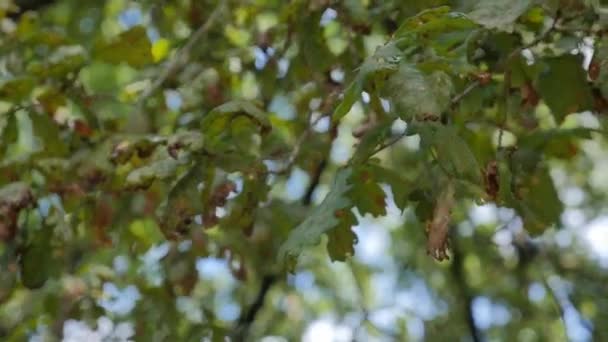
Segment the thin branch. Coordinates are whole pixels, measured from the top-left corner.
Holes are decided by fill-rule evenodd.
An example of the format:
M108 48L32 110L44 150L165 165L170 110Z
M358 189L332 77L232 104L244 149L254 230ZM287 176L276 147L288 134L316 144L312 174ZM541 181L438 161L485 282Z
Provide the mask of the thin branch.
M175 73L177 69L187 62L193 49L210 29L223 9L225 2L220 1L203 24L192 34L187 42L173 57L166 65L158 77L144 92L140 97L137 103L137 112L142 112L145 101L153 94L160 89L163 84L171 75Z
M579 322L589 333L591 336L593 333L593 327L586 321L581 317L577 309L572 302L566 289L554 283L552 284L548 278L543 276L543 281L544 285L548 288L550 294L558 309L562 321L564 326L564 330L568 331L568 326L566 314L567 314L567 310L573 310L577 312Z
M381 144L375 149L370 154L367 159L371 158L371 157L385 149L395 144L401 140L401 139L407 135L407 130L397 135L390 140Z
M452 107L456 105L465 97L469 94L475 89L482 84L479 80L475 80L470 84L460 93L456 95L450 100L450 104ZM369 155L366 159L370 158L376 154L389 147L390 147L398 142L408 134L407 130L395 136L390 140L381 144L375 149Z
M329 157L333 143L337 137L338 133L339 121L332 124L329 131L330 135L330 140L328 144L327 150L324 154L323 158L317 165L314 171L309 185L302 200L302 205L310 205L312 202L312 197L321 180L321 177L327 166Z
M455 238L455 234L452 234L453 243L452 244L452 249L453 259L451 267L451 271L457 286L460 296L464 303L463 307L466 321L471 337L474 342L479 342L483 340L481 333L477 327L475 321L472 309L472 304L473 296L472 296L464 275L464 268L462 256L462 252L460 251L459 246ZM452 233L455 229L451 229Z
M249 329L251 325L255 320L257 315L264 305L264 303L268 293L274 284L278 281L278 276L271 274L263 277L259 290L254 301L251 305L248 310L244 310L243 313L239 319L236 327L234 330L234 335L235 341L243 341L248 334Z
M504 132L504 127L508 119L509 110L508 101L509 93L511 86L511 70L509 66L510 61L523 51L533 47L545 40L555 29L560 17L561 13L558 9L550 27L532 41L529 43L515 49L509 54L505 62L504 85L503 91L504 103L504 113L499 124L499 133L497 147L497 154L502 147Z
M306 139L310 136L315 125L322 119L328 116L325 115L321 115L311 122L304 131L297 139L293 149L288 158L284 166L280 169L276 171L270 171L270 173L277 175L285 174L290 171L294 164Z
M520 53L524 50L531 48L544 41L556 28L557 24L561 17L561 11L558 10L554 18L550 27L532 41L525 45L515 49L508 57L507 61L509 61L519 53Z
M549 293L554 302L555 305L558 311L564 327L564 330L567 330L567 324L565 318L565 309L562 300L559 295L555 290L553 286L550 285L546 277L543 277L543 282Z
M470 84L459 94L458 94L451 99L450 103L452 107L456 105L465 97L471 92L479 86L482 84L479 80L476 80Z

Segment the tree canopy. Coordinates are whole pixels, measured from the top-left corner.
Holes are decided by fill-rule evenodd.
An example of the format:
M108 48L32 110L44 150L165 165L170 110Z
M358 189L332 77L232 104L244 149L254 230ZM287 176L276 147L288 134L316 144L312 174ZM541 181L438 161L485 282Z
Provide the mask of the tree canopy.
M608 5L604 0L351 0L161 1L0 0L0 339L4 341L123 341L304 341L485 340L516 341L608 340L608 224L607 213Z

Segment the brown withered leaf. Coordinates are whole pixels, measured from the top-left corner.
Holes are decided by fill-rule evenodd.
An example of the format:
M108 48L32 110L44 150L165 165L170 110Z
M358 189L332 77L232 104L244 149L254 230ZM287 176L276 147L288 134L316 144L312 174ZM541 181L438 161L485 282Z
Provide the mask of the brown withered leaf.
M454 205L454 197L455 191L454 186L450 180L444 188L437 199L433 212L433 216L431 220L427 222L426 226L427 240L427 253L437 260L439 261L448 260L449 258L448 252L449 248L449 244L448 235L451 218L451 212Z
M492 79L492 74L488 72L481 72L475 75L474 76L475 80L477 80L481 86L482 86L486 85L490 83Z
M20 211L31 206L35 201L34 197L28 185L20 182L15 182L0 188L0 241L6 242L14 240L17 230L17 220Z
M490 200L495 201L497 197L499 190L499 179L498 168L496 160L491 160L493 161L488 162L484 171L484 176L485 190Z
M588 69L588 74L589 78L593 81L597 80L600 74L601 70L601 63L594 58L591 62Z
M524 108L534 108L538 105L540 98L539 94L537 92L532 85L531 82L527 81L521 87L522 104Z
M220 221L216 214L216 209L225 206L228 197L230 193L236 190L236 184L231 181L227 181L218 185L213 191L210 197L205 206L205 211L203 214L203 224L205 228L210 228L216 225Z

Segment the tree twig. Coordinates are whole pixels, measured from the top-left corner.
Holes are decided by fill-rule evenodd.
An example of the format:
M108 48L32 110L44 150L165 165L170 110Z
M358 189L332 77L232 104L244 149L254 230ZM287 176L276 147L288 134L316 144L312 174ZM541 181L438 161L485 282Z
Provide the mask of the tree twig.
M378 146L372 151L367 159L371 158L373 156L383 150L395 144L401 140L401 139L407 135L407 130L403 132L394 137L390 140L381 144Z
M515 49L510 53L505 61L504 86L503 90L504 104L504 113L499 124L499 133L497 145L497 153L502 147L504 132L504 127L508 119L509 110L508 105L508 100L511 84L511 69L509 65L510 61L523 51L535 46L543 41L554 31L559 20L562 12L558 9L550 27L532 41L529 43Z
M464 275L464 268L462 254L456 241L453 241L452 248L453 259L451 267L451 272L456 282L460 296L464 303L463 307L466 321L471 337L474 342L479 342L483 340L480 332L476 325L472 309L473 296L471 294ZM452 234L452 240L456 240L454 238L456 234ZM450 231L454 232L453 227Z
M460 93L453 97L450 102L451 106L453 107L459 103L459 102L471 92L478 87L481 83L479 80L475 80L470 84Z
M323 159L318 163L315 169L311 178L311 182L308 187L302 200L302 205L310 205L312 202L312 197L316 189L320 183L322 175L327 166L329 157L333 143L337 137L338 131L339 122L332 123L332 125L330 128L330 139L327 151L324 155Z
M244 310L237 323L234 333L234 337L235 341L243 341L247 335L250 327L259 312L263 307L266 298L268 293L272 287L277 281L278 277L273 274L263 276L260 288L255 299L248 310Z
M225 3L221 0L203 24L192 34L184 46L169 60L161 73L147 89L143 93L136 104L137 112L141 113L146 100L159 89L170 76L176 72L176 70L188 61L191 52L194 47L205 35L210 29L222 11Z
M290 171L299 155L302 146L306 140L310 135L316 124L323 118L328 117L325 115L321 115L311 122L308 120L310 122L302 134L297 139L293 149L288 158L284 166L280 169L276 171L270 171L270 173L277 175L285 174Z

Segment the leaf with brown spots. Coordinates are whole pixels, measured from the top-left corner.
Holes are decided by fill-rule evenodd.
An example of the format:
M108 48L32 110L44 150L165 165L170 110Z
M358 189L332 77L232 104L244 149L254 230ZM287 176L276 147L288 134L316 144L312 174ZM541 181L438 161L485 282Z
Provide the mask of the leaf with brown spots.
M381 216L386 215L386 210L385 193L379 185L373 172L373 169L367 165L360 165L353 169L353 173L349 179L349 183L353 185L347 195L348 195L361 214L364 215L368 213L374 216Z
M20 182L15 182L0 188L0 241L6 242L14 240L17 230L17 219L20 211L31 206L34 202L34 198L28 185Z

